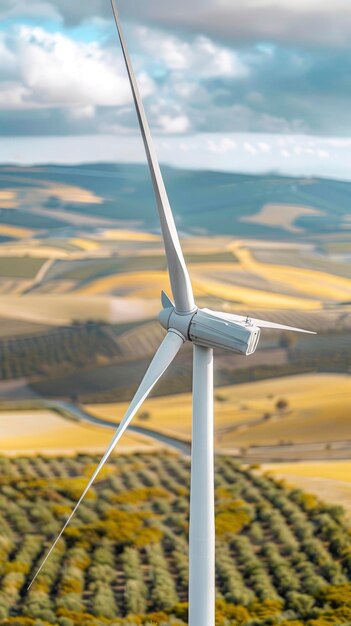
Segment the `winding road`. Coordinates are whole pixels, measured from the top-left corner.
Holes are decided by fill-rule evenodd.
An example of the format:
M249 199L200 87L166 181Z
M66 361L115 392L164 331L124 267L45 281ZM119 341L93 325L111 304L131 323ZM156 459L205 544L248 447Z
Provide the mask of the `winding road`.
M216 450L216 454L226 454L237 458L244 463L267 463L301 461L342 460L351 458L351 440L336 440L327 442L323 441L317 442L298 443L251 446L244 448L239 447ZM22 406L27 409L29 403L32 410L45 408L54 411L62 417L77 422L85 422L98 426L115 430L119 424L108 419L96 417L83 408L68 401L45 399L36 397L32 399L18 399L15 404L17 408ZM176 450L182 454L189 456L191 452L191 442L185 441L175 436L165 434L155 430L136 425L130 425L127 431L151 438ZM10 408L11 400L6 408Z
M245 451L239 448L223 450L223 453L238 457L241 461L250 463L255 462L264 463L309 460L326 460L349 459L351 455L351 441L346 441L319 442L299 443L284 445L279 444L275 445L249 446ZM65 417L79 421L84 421L98 426L116 429L118 424L106 419L96 417L84 409L72 403L59 400L55 401L42 401L45 407L55 410ZM131 432L152 438L186 455L191 455L191 443L151 429L131 425L127 428ZM221 454L221 450L216 453Z
M83 421L102 427L107 427L116 430L118 423L103 418L99 418L91 414L84 409L72 403L58 400L59 401L43 401L44 406L55 410L62 415L74 420ZM157 431L133 425L128 426L128 431L150 437L173 448L186 455L190 455L191 449L191 444L175 437L168 436Z

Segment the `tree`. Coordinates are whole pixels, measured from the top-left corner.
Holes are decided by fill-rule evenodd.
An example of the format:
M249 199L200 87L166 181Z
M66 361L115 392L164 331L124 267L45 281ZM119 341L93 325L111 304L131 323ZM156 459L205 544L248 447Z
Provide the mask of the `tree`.
M288 402L286 399L282 398L280 399L278 399L275 405L277 410L281 412L283 412L288 406Z
M138 413L137 418L141 421L146 421L150 419L151 417L151 416L150 412L146 411L141 411L143 412Z

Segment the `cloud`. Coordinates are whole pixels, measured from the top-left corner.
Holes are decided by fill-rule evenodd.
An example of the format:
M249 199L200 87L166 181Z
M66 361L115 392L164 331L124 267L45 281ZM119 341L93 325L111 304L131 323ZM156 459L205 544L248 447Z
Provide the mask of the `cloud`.
M190 77L194 77L198 80L214 77L242 78L248 75L249 69L234 49L216 44L206 36L196 36L188 41L174 35L143 26L136 29L134 33L135 41L140 43L140 50L149 57L157 60L157 64L172 72L184 72Z
M0 110L1 134L15 133L54 134L58 129L65 134L86 132L90 123L89 132L120 132L122 127L136 128L136 120L130 88L121 54L116 46L103 45L97 41L87 42L77 41L62 32L49 32L41 27L21 25L0 34L0 67L7 67L6 72L0 72ZM169 34L143 27L133 27L132 32L133 40L139 42L133 55L139 83L153 128L162 133L183 133L189 131L196 121L196 111L191 110L207 97L207 89L201 87L201 82L216 77L234 81L245 77L249 70L234 51L218 46L205 37L196 37L189 43ZM32 117L35 110L42 110L42 127L39 129L40 116ZM17 132L14 119L17 112L21 116Z
M81 109L97 106L120 106L131 102L131 95L128 81L123 70L108 52L95 43L83 43L77 42L59 33L50 33L39 27L21 26L2 40L2 56L15 54L16 60L13 64L13 79L2 83L0 94L0 108L24 109L68 107ZM152 91L151 79L147 82L146 96Z
M218 139L209 139L207 142L207 149L211 152L219 154L223 154L237 149L237 142L230 138L224 136Z
M42 19L48 19L58 17L58 15L63 15L60 11L56 9L54 1L46 0L42 0L27 2L24 0L1 0L0 11L0 20L12 19L25 16L26 17L30 17Z
M131 52L152 130L161 134L199 132L307 133L336 135L351 134L351 120L349 115L351 58L347 51L330 52L283 47L267 43L234 49L199 34L178 34L150 26L129 23L126 28L126 36L131 45ZM138 128L129 85L115 33L112 41L106 25L90 34L87 40L74 39L76 31L59 31L59 26L49 24L50 30L25 24L0 32L0 135L23 135L105 133L120 134Z
M146 3L142 0L122 0L120 4L122 16L148 20L166 27L175 27L193 32L199 32L221 40L236 44L261 41L268 41L286 44L301 44L307 47L350 47L351 29L351 8L349 0L336 0L332 3L328 0L257 0L246 0L242 2L235 0L193 0L190 9L188 0L179 0L175 3L150 0Z
M246 0L242 3L237 0L193 0L189 6L189 0L177 0L177 2L154 0L120 0L118 4L123 20L145 21L166 27L204 34L217 39L225 40L233 44L258 41L271 41L286 44L301 44L308 47L350 47L351 33L351 5L349 0L293 0ZM2 0L0 14L1 18L21 14L61 15L67 25L73 26L97 17L112 21L110 3L105 0L90 0L81 4L70 0L45 0L30 3L25 0Z
M166 134L181 134L187 132L190 128L190 124L189 120L186 115L179 115L175 117L172 117L168 115L162 115L159 120L159 124L162 130Z

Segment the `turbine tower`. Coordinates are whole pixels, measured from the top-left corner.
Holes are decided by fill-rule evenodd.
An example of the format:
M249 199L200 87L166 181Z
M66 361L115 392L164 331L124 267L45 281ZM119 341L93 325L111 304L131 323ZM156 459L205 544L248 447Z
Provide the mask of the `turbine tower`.
M224 348L243 355L250 355L256 350L260 336L260 328L266 328L311 333L309 331L242 316L202 309L196 306L190 279L183 255L174 220L145 112L123 33L115 0L111 0L112 9L124 57L145 149L158 209L174 303L162 292L161 300L163 307L158 318L167 333L156 353L128 409L120 423L105 453L61 531L47 553L30 584L30 588L104 465L134 416L157 382L172 362L184 343L190 341L193 345L193 409L191 471L189 548L189 626L215 626L215 534L214 511L214 461L213 438L213 348Z

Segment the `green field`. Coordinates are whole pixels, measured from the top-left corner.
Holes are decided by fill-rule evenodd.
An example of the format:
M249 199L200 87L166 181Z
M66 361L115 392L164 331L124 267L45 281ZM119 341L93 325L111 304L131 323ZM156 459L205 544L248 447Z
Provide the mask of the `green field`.
M53 341L55 336L59 337L61 331L57 331L57 335L48 333L47 338L33 340L28 344L27 349L22 351L20 363L17 356L22 349L20 343L14 339L12 352L7 358L12 364L11 372L14 372L14 360L20 373L26 371L26 375L42 374L40 379L33 381L33 389L40 395L51 397L66 397L75 395L85 402L107 402L120 401L131 398L133 391L141 379L163 337L163 332L157 321L135 326L130 329L126 326L120 325L116 327L118 335L114 339L115 349L111 341L111 354L104 360L98 358L98 344L91 345L93 352L87 354L86 347L78 348L69 365L59 341ZM215 386L229 385L297 374L316 372L346 373L348 369L350 349L350 337L346 332L334 333L330 332L313 336L292 337L293 345L287 347L279 345L288 339L285 335L262 337L262 343L256 353L245 360L242 356L222 351L216 352ZM154 390L154 395L189 392L192 384L191 377L192 354L189 346L183 349L172 366ZM36 345L43 345L45 339L47 343L40 364L40 371L33 368L33 359L37 352ZM100 325L101 332L109 334L109 326ZM80 355L79 368L74 365ZM72 334L73 339L78 330L78 326ZM289 317L285 322L292 323Z
M121 354L121 350L113 339L113 335L109 333L108 327L94 323L78 324L68 327L60 327L56 330L51 329L44 333L6 339L0 339L0 375L3 380L8 380L25 376L34 376L49 377L54 371L67 372L76 372L87 365L102 365Z
M55 265L47 274L47 280L67 279L81 281L87 281L113 274L118 274L127 272L146 271L150 270L155 271L161 271L166 269L166 260L164 255L161 251L161 254L149 255L151 254L131 257L127 256L104 259L94 259L78 261L59 261ZM214 263L235 262L235 256L229 251L223 251L223 252L203 254L189 254L185 255L188 263Z
M145 271L149 269L156 270L164 270L166 266L166 261L163 255L143 257L126 257L120 258L116 257L112 259L98 259L87 261L76 261L71 269L72 262L61 262L57 264L49 275L49 280L51 275L56 278L83 281L88 281L97 278L120 273L134 271ZM64 268L67 264L68 269Z
M25 591L43 555L71 509L98 460L97 456L0 458L0 553L0 626L45 626L49 624L64 626L100 626L183 625L187 623L188 575L187 553L189 477L189 461L183 457L164 453L156 455L138 454L112 458L30 591ZM350 535L340 507L323 505L316 498L296 489L292 489L237 464L229 456L216 459L216 514L217 548L216 556L217 626L262 626L278 624L286 626L317 626L349 624L351 619L351 548Z
M35 276L46 260L42 258L36 258L29 256L15 257L17 256L11 257L8 256L0 257L0 276L8 278L34 278Z

